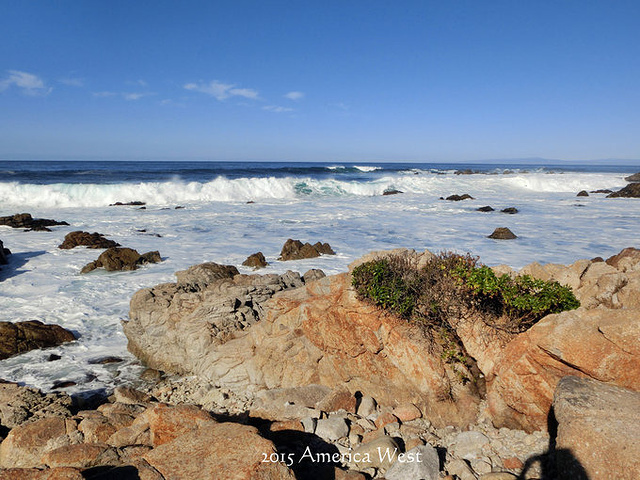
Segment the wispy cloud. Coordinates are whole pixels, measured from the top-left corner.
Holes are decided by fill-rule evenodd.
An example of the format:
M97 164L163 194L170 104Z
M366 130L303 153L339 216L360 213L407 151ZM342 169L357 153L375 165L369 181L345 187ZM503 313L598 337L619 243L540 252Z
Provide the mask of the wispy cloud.
M236 88L236 84L225 84L215 80L208 83L189 83L184 85L184 88L188 90L204 93L212 96L218 100L223 101L229 98L236 96L254 100L259 99L259 94L256 90L248 88Z
M130 81L124 82L128 85L132 85L146 87L148 86L148 84L145 80L139 79L134 81Z
M118 94L119 93L108 91L103 91L99 92L94 92L93 95L95 97L99 97L103 98L117 96Z
M66 77L67 78L62 78L58 80L58 82L64 85L76 87L83 87L84 85L84 79L80 78Z
M297 101L302 99L305 95L305 93L298 91L292 91L287 93L282 97L292 100Z
M268 105L261 108L264 110L270 111L276 113L281 113L290 112L294 110L294 109L286 107L279 106L273 105Z
M132 101L138 100L144 97L149 96L155 95L155 93L151 92L138 92L136 93L122 93L122 95L125 100Z
M14 70L8 70L8 76L1 80L0 81L0 91L3 91L13 86L21 89L24 94L32 96L47 95L52 91L52 87L47 87L44 81L39 77L33 74L26 72Z

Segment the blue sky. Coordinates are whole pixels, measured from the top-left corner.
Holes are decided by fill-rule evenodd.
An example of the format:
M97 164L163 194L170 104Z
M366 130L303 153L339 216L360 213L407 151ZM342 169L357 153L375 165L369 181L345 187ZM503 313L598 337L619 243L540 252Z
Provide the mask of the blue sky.
M233 160L418 161L452 161L537 157L571 160L640 159L640 1L596 1L376 1L120 1L0 0L0 158L145 158Z

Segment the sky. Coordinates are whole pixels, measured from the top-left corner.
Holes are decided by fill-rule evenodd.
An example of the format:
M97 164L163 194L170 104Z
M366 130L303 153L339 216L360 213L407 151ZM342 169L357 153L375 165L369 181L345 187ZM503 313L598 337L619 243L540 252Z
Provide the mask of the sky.
M579 161L598 159L640 159L640 2L636 0L545 0L333 1L244 1L0 0L0 158L66 159L97 158L299 161L394 161L447 162L535 157Z

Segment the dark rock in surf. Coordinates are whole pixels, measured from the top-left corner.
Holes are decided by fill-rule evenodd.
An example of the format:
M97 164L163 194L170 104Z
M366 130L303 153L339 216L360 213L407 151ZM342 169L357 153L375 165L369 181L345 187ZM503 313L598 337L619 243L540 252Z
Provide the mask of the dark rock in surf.
M76 340L74 334L58 325L43 324L41 321L32 320L23 322L0 322L0 359L4 359L22 353L35 349L57 346L63 343Z
M620 198L618 197L627 198L640 198L640 183L631 183L619 190L610 194L605 198Z
M120 246L117 242L105 238L104 235L96 232L92 233L81 231L74 231L66 235L62 244L57 247L63 249L71 249L80 246L85 246L92 249L110 248Z
M592 191L589 193L599 193L608 194L613 192L612 190L608 189L600 189Z
M382 195L384 196L400 194L405 193L401 191L394 189L388 189L390 190L385 190Z
M583 190L581 191L576 195L579 197L588 197L589 195L589 193L587 191Z
M335 255L335 253L329 244L318 242L313 245L307 242L303 244L302 242L298 240L288 239L283 246L279 259L283 261L305 259L318 257L323 254L328 255Z
M505 227L498 227L500 228L496 228L492 234L488 236L488 238L505 240L503 239L516 239L517 237L516 235L507 228Z
M249 256L242 264L242 265L250 267L257 269L266 267L268 264L262 252L258 252Z
M626 181L632 183L636 182L640 182L640 172L639 172L624 178Z
M456 175L469 175L481 173L479 171L470 169L465 169L463 170L458 170L453 173Z
M475 198L468 194L459 195L456 194L446 197L446 200L451 201L460 201L468 199L473 199Z
M0 217L0 225L5 225L14 228L25 228L29 231L52 231L46 227L61 225L70 225L64 221L58 221L50 219L35 219L28 213L23 213L21 214L17 214L10 216Z
M488 212L495 211L493 210L495 209L490 206L484 206L477 209L475 210L482 212Z
M103 357L92 359L88 361L88 364L97 365L103 365L115 363L119 363L123 361L123 359L119 357L113 356L106 356L104 357Z
M112 204L108 205L111 206L139 206L146 205L146 202L138 201L132 201L130 202L116 202Z
M509 207L502 210L501 209L501 213L511 214L515 214L518 213L518 209L514 207Z
M162 260L158 251L148 252L144 254L140 255L137 251L130 248L122 247L113 247L108 249L99 256L97 260L90 263L83 267L80 273L84 274L92 271L98 268L103 268L108 271L136 270L141 265L148 263L158 263Z
M9 263L8 262L7 257L7 255L11 254L10 250L6 248L5 249L1 240L0 241L0 265Z

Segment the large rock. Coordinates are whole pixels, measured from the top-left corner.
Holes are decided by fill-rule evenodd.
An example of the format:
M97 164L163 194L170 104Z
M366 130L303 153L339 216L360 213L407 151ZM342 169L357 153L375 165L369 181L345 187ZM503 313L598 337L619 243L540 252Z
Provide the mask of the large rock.
M0 425L9 429L20 425L28 421L51 416L57 416L64 417L71 416L72 399L67 394L61 393L53 393L45 394L34 388L23 386L10 382L5 382L0 380Z
M99 256L97 260L90 263L81 269L82 274L91 272L97 268L103 268L108 271L136 270L141 265L148 263L157 263L162 261L159 252L155 251L146 253L141 255L136 250L129 248L112 247L108 249Z
M131 302L130 321L124 324L130 351L152 367L169 372L196 374L222 387L247 392L263 389L288 388L319 384L332 388L344 385L354 395L357 391L374 397L381 403L392 407L412 402L435 424L466 424L475 418L479 398L472 384L463 384L461 378L441 357L441 347L425 338L415 327L358 300L350 284L350 275L346 273L317 280L298 288L280 292L264 305L258 299L265 299L265 276L238 276L213 283L200 292L187 292L174 283L136 292ZM238 288L242 282L260 295L250 301L251 305L259 304L258 321L234 326L232 309L246 304L247 291Z
M25 228L31 230L49 231L48 226L69 225L66 221L58 221L50 219L35 219L28 213L23 213L21 214L17 214L10 216L0 217L0 225L5 225L14 228Z
M255 269L263 268L267 266L268 264L262 252L258 252L249 256L241 265L252 267Z
M18 322L14 323L8 322L0 322L0 359L4 359L34 349L56 346L66 342L75 340L73 333L57 325L52 325L44 324L40 321L32 320L33 321Z
M554 414L558 423L555 456L558 478L567 478L601 480L609 479L630 480L637 479L640 471L640 393L593 380L569 376L562 379L559 383L555 392L553 403Z
M303 244L302 242L298 240L288 239L283 246L279 259L283 261L291 260L295 260L318 257L322 254L329 255L334 255L335 253L329 244L318 242L313 245L307 242Z
M473 199L475 198L470 195L465 193L461 195L455 194L446 197L446 200L451 201L460 201L468 199Z
M509 228L505 227L497 227L492 234L488 236L488 238L505 240L503 239L516 239L517 237Z
M618 191L609 194L606 198L615 198L619 197L634 198L640 198L640 183L630 183Z
M57 247L61 249L71 249L80 246L85 246L89 248L96 249L108 248L121 246L117 242L107 239L103 235L96 232L92 233L81 231L75 231L67 234L64 239L63 243Z
M513 339L497 357L493 370L487 376L487 398L494 425L528 429L528 431L545 429L554 391L561 378L568 375L586 377L612 383L635 390L640 390L640 310L596 308L590 310L580 309L547 316L529 330Z
M229 340L262 318L264 303L278 291L302 286L304 281L299 274L290 271L282 275L240 275L235 267L206 262L177 273L177 283L159 285L153 288L139 291L131 299L130 321L123 324L129 350L153 368L167 372L180 373L199 373L202 369L202 363L216 346Z

